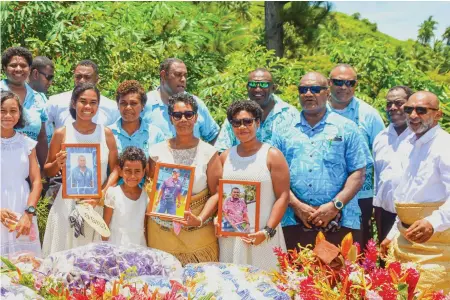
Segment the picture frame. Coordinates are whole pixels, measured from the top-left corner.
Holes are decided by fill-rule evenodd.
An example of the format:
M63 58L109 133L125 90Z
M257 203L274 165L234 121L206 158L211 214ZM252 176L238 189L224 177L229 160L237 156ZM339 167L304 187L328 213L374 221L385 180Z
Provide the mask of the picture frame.
M245 237L252 233L259 231L260 207L260 195L261 183L256 181L229 180L221 179L219 181L219 194L218 217L218 222L219 226L218 230L218 234L224 236L240 236Z
M173 220L184 220L184 212L189 209L191 198L194 180L195 166L190 166L156 162L155 171L151 188L149 203L147 207L146 215L155 216L162 219Z
M64 143L62 146L62 150L67 152L66 164L62 169L62 194L63 198L72 199L94 199L102 197L101 180L100 146L99 144L74 144Z

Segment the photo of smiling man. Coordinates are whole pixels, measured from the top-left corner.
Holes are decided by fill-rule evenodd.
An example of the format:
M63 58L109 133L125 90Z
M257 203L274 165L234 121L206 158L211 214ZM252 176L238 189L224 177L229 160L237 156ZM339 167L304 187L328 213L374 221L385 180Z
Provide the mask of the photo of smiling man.
M182 190L183 184L179 178L180 176L180 169L173 169L171 177L165 180L161 186L159 193L159 197L157 203L159 203L159 208L156 212L160 213L174 215L176 215L176 210L181 204L182 200L181 198L182 194Z

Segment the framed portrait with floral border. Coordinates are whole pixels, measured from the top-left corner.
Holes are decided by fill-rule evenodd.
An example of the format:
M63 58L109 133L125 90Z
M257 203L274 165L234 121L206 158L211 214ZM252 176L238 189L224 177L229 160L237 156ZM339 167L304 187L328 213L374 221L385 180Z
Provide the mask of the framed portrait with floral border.
M66 164L62 169L62 194L63 198L76 199L102 198L101 179L100 148L100 144L62 144L62 150L67 152Z
M252 181L230 180L225 180L221 179L219 182L219 194L218 217L218 222L219 226L218 233L223 236L241 236L245 237L252 233L259 231L260 207L260 182Z
M157 162L155 167L155 171L151 186L150 198L146 213L147 215L159 217L163 219L174 220L184 220L184 212L189 209L194 179L195 167L191 166L172 164Z

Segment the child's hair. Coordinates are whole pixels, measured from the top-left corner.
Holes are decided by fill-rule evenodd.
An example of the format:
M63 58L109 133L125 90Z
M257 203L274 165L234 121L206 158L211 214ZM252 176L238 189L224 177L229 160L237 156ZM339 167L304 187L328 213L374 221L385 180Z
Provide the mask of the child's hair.
M18 121L16 125L15 123L14 129L20 129L25 127L26 123L25 119L23 115L23 108L21 104L20 105L20 100L18 96L14 93L10 91L2 91L1 94L1 106L7 100L12 99L16 100L17 104L19 108L20 116Z
M122 170L126 161L139 161L142 163L143 169L145 169L147 162L147 160L145 154L142 149L138 148L134 146L128 146L130 147L126 147L122 154L120 155L119 160L119 165Z

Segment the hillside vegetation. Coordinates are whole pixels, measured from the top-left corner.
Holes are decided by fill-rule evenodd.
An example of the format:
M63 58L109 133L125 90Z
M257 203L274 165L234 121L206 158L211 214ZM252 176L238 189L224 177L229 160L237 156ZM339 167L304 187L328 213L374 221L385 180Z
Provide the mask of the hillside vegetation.
M73 88L72 73L74 64L80 60L89 58L99 63L101 80L99 86L105 95L112 98L119 83L127 79L137 79L148 89L156 88L159 81L159 63L166 57L178 57L186 62L189 72L188 91L196 94L204 99L216 119L222 121L225 117L225 109L232 101L246 98L246 79L248 72L257 67L266 67L272 71L279 87L278 92L282 98L298 107L297 83L303 73L313 70L327 74L336 63L349 63L357 69L360 81L356 95L376 107L383 113L383 103L387 90L394 85L408 85L416 90L430 90L438 95L443 104L444 116L442 124L450 133L450 47L440 43L432 47L422 45L414 41L399 41L376 30L376 24L340 13L333 13L315 32L313 41L305 44L292 24L285 22L285 57L280 59L264 47L264 2L1 2L1 50L14 45L21 45L31 49L34 55L45 55L51 57L56 65L56 78L49 92L53 94Z

